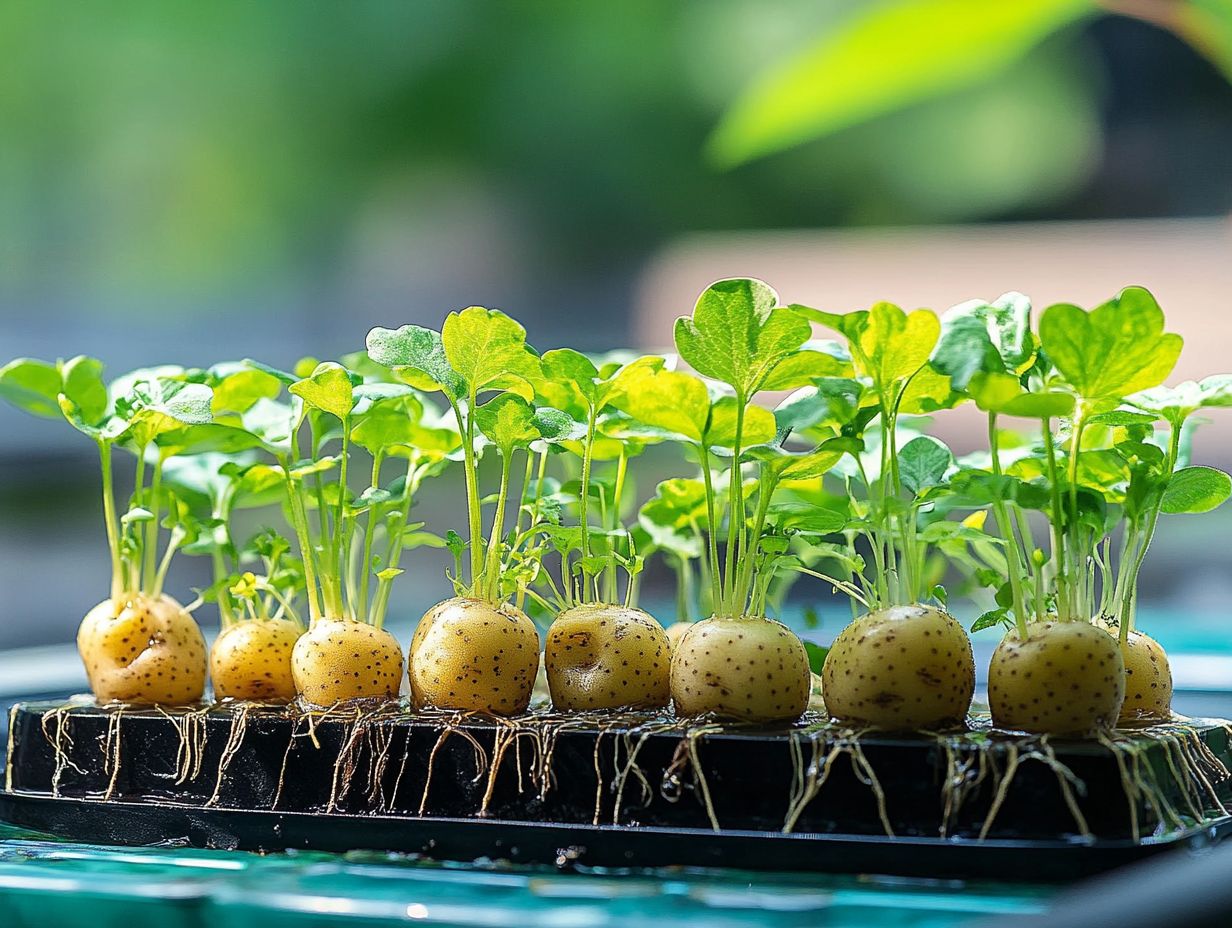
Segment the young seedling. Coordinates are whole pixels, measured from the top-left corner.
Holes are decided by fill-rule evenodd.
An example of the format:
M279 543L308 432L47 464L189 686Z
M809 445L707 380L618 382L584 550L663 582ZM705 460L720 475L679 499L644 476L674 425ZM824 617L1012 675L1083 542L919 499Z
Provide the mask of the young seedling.
M166 461L199 445L199 437L210 429L210 387L172 379L183 371L136 372L116 380L109 390L102 378L102 363L93 358L79 357L54 364L21 358L0 369L0 394L23 410L46 418L62 417L97 444L102 475L103 509L112 569L110 596L88 612L78 630L77 643L92 690L98 702L182 705L199 701L203 693L206 673L205 645L200 629L187 611L162 590L172 558L189 533L174 518L175 498L161 482ZM113 482L113 449L119 444L137 457L133 496L126 512L119 512ZM161 529L168 528L168 537L160 557ZM174 513L165 523L161 516L166 510Z
M671 690L677 713L684 716L708 715L759 722L792 721L803 713L809 699L810 679L807 655L798 637L785 626L765 617L767 584L778 566L777 551L763 550L763 535L774 489L771 466L757 462L762 479L752 494L742 478L746 450L772 442L777 434L773 414L751 402L760 391L796 388L814 374L828 372L833 359L801 348L810 336L810 326L796 311L778 305L777 294L760 280L735 279L716 282L700 295L692 316L676 320L676 345L681 357L701 374L723 384L731 393L713 400L705 383L690 375L669 370L650 360L630 366L618 405L640 421L678 435L698 458L706 501L706 557L714 615L688 627L671 656ZM715 462L726 477L727 529L720 564L721 506L714 476Z
M1148 292L1132 287L1089 313L1069 304L1052 305L1041 316L1038 340L1041 354L1024 369L996 365L994 357L971 377L965 389L989 418L990 470L967 481L991 502L1005 544L998 609L980 618L976 628L1003 621L1013 622L995 653L989 671L989 700L996 725L1039 733L1086 734L1106 729L1117 721L1125 694L1125 661L1116 641L1095 623L1101 616L1101 602L1111 603L1121 582L1109 583L1111 534L1118 520L1115 507L1130 469L1121 452L1140 453L1142 448L1094 449L1091 435L1130 420L1116 411L1126 396L1158 385L1173 368L1182 345L1179 336L1165 333L1163 314ZM1040 423L1041 447L1003 470L997 415L1034 419ZM1045 508L1052 527L1048 554L1036 547L1024 509ZM1058 439L1051 423L1059 417L1065 427Z
M920 434L900 446L904 431L899 417L947 408L956 402L949 377L928 364L941 332L938 318L929 310L907 313L891 303L877 303L869 310L840 316L801 307L802 315L846 337L856 378L823 379L785 405L793 418L814 405L821 411L810 416L858 445L843 479L853 518L844 528L851 543L860 538L871 555L874 572L871 580L851 562L852 549L847 550L847 578L838 581L804 567L804 572L825 579L860 602L869 612L851 622L832 643L822 671L825 706L832 717L847 724L896 729L940 728L964 721L974 692L974 661L970 642L961 625L944 610L944 594L932 574L930 555L943 537L961 527L956 523L928 520L954 463L950 450L938 440Z
M517 590L508 573L516 546L503 543L514 454L561 427L559 416L545 416L530 405L541 370L540 359L526 343L523 326L501 312L476 306L448 315L440 333L411 324L395 330L375 328L367 336L367 351L372 361L390 368L397 379L419 389L442 392L451 409L462 437L469 533L465 547L460 538L454 546L459 569L454 579L456 595L426 612L414 633L409 656L412 699L416 705L514 715L528 706L539 663L539 635L531 619L507 599ZM501 476L488 538L483 532L478 460L482 437L500 454ZM480 396L492 396L481 407ZM468 547L466 569L461 563Z
M549 586L544 603L556 616L547 632L544 655L546 677L553 704L561 710L629 709L659 709L669 703L669 643L664 629L651 615L636 607L636 580L643 557L634 551L620 552L621 540L629 537L619 522L630 442L615 439L617 466L610 497L591 479L601 425L622 388L622 365L614 363L599 367L585 356L568 348L544 353L539 390L542 400L582 423L581 434L572 445L582 460L577 496L577 532L546 525L561 556L562 574L558 585L545 570L541 575ZM617 565L626 567L629 577L623 601L615 602ZM592 491L599 488L603 505L600 526L591 525Z
M708 560L703 556L705 549L705 534L708 530L706 485L699 479L672 478L659 483L655 494L638 511L638 528L646 540L638 547L647 558L659 552L676 575L676 621L666 627L669 644L673 650L696 617L713 613L706 598L709 592Z

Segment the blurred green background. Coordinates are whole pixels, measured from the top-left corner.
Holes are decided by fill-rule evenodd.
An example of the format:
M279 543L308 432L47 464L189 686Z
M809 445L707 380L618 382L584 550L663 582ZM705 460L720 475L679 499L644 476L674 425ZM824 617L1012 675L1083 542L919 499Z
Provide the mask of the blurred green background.
M601 349L638 339L646 269L672 244L696 233L903 227L927 231L938 224L1227 215L1232 204L1232 4L1222 0L1096 3L1091 0L914 0L907 2L756 0L449 2L223 2L5 3L0 12L0 356L102 356L112 372L155 361L201 365L250 354L283 366L306 354L327 358L358 347L371 324L438 323L448 310L474 303L499 306L524 321L535 345ZM103 595L105 569L91 448L68 430L0 408L0 648L68 641L82 613ZM406 621L445 588L430 557L402 583ZM182 599L203 577L203 565L185 561L175 582Z

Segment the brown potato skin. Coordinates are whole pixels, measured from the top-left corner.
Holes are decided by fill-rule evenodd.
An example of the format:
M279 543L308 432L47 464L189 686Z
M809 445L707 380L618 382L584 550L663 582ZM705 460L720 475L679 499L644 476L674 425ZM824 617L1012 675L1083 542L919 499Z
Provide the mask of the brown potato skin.
M215 697L274 703L288 703L297 696L292 666L292 651L303 630L298 624L287 619L243 620L224 628L215 640L210 652L210 674Z
M207 664L205 641L198 624L178 602L166 595L153 599L142 594L129 594L101 602L86 615L78 629L77 644L92 691L98 703L120 702L138 705L184 705L199 702L204 692Z
M436 605L425 614L414 633L409 654L409 678L414 706L486 712L507 717L524 712L529 704L539 665L540 646L538 632L529 616L509 603L498 604L467 597L456 597Z
M1117 720L1125 694L1125 664L1116 640L1101 628L1084 620L1035 622L1028 624L1028 640L1022 641L1016 628L1008 631L994 653L989 668L989 703L994 724L999 728L1045 734L1085 736L1112 727Z
M786 625L761 617L711 618L694 623L685 633L671 656L671 690L677 714L686 717L714 714L717 718L768 723L794 721L804 713L810 696L811 676L806 652L799 638Z
M1117 638L1125 667L1125 697L1118 718L1118 724L1129 724L1168 721L1173 717L1171 708L1173 683L1169 660L1162 646L1152 637L1135 630L1129 632L1125 643L1119 644L1119 628L1114 625L1106 627L1110 634Z
M396 698L400 692L403 667L402 647L391 633L362 622L345 619L320 618L295 642L292 652L292 671L296 690L303 701L313 706L326 707L355 699L368 698Z
M567 711L622 708L651 709L665 707L670 700L670 648L667 633L652 616L639 609L616 605L579 605L559 615L548 630L544 657L553 706Z
M888 730L935 729L963 722L970 707L975 685L975 666L970 640L961 625L944 611L925 605L898 605L874 612L853 621L838 635L830 649L823 668L825 703L832 718L849 725L869 725Z

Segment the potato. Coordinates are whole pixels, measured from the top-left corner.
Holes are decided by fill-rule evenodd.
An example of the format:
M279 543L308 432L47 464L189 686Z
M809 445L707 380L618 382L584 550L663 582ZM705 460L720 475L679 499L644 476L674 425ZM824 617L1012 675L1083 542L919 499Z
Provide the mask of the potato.
M292 668L293 647L304 630L296 623L286 619L240 620L225 628L215 640L210 652L210 672L215 698L284 703L292 701L297 694Z
M548 630L545 651L546 672L553 703L557 708L567 710L629 708L648 709L665 707L670 699L670 647L667 634L657 621L642 610L622 605L579 605L559 615Z
M844 723L894 730L930 729L961 722L968 712L974 691L975 669L970 640L960 624L943 611L924 605L899 605L870 613L850 623L833 642L823 668L825 703L832 717Z
M668 637L670 647L673 651L678 645L680 640L691 626L693 623L677 621L673 623L666 628L666 633Z
M1172 717L1171 706L1173 683L1168 657L1160 644L1148 635L1137 631L1130 631L1124 644L1120 648L1125 667L1125 697L1118 718L1119 723L1167 721ZM1114 636L1120 635L1118 629L1114 625L1107 630Z
M712 714L720 718L762 722L794 721L802 715L809 701L811 678L807 655L799 638L787 627L775 621L756 617L727 618L713 617L694 624L685 632L671 658L671 692L678 714L685 717Z
M1086 621L1053 621L1029 623L1027 641L1022 641L1016 628L1008 631L994 653L989 670L989 703L994 724L1001 728L1059 735L1084 735L1114 725L1125 695L1125 665L1116 640L1102 629Z
M521 713L528 707L539 664L540 642L534 623L522 611L507 603L497 604L473 598L457 597L441 603L429 610L419 623L410 646L409 673L413 703L417 706L489 712L505 716Z
M206 648L200 628L192 617L178 602L166 595L153 600L141 593L105 600L89 611L79 627L77 643L92 691L98 703L119 702L135 704L184 705L200 701L204 691L206 675Z
M400 691L403 668L401 646L390 632L359 621L323 618L318 620L296 641L292 651L292 670L296 690L305 702L315 706L325 707L357 698L396 698Z

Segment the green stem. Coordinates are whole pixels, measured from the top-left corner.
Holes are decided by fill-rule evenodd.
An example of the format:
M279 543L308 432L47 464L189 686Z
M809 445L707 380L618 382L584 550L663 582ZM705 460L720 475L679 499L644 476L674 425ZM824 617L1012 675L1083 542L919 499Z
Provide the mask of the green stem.
M710 564L710 574L708 586L711 591L711 607L715 614L719 614L723 609L722 578L719 565L717 534L719 530L713 478L710 468L710 459L708 446L704 442L698 446L701 463L701 470L706 497L708 524L706 535Z
M153 515L146 526L142 575L143 589L150 595L154 595L154 591L159 533L159 521L161 498L161 479L165 457L160 450L153 467L150 492L151 499L149 508Z
M378 504L370 505L366 519L362 546L361 565L362 576L358 584L359 598L357 616L368 616L369 599L372 571L372 547L379 510ZM373 457L372 473L370 485L374 491L380 486L380 473L385 454L384 449L378 448Z
M120 548L120 535L115 503L111 444L99 438L97 442L100 458L104 519L111 561L111 597L115 599L124 593L124 582Z
M477 582L483 567L481 504L479 495L477 463L474 447L474 410L476 402L476 394L472 389L468 399L468 413L464 416L456 400L450 397L449 401L463 437L464 462L468 511L468 529L470 537L470 576L466 585L472 589Z
M310 623L315 624L322 616L322 606L317 594L321 592L317 577L314 546L307 516L296 480L291 475L292 463L290 454L282 458L281 463L284 471L288 502L292 523L296 533L304 568L305 584L305 592L309 608ZM294 448L294 435L292 435L292 445Z
M419 477L415 474L416 458L413 453L409 458L404 484L404 494L395 520L387 525L390 536L385 562L387 568L398 568L404 544L403 535L408 521L415 491ZM378 629L383 626L388 602L388 591L383 598L378 594L374 599L371 611L368 616L368 622Z
M1009 582L1011 587L1015 619L1020 639L1025 642L1029 635L1026 617L1026 607L1022 587L1023 570L1017 537L1014 531L1006 504L999 493L994 499L994 510L999 529L1007 548ZM995 477L999 478L1003 476L999 458L999 437L997 427L997 413L988 412L988 433L991 456L992 471Z
M628 457L623 444L619 452L613 490L613 499L610 512L611 518L609 522L605 523L605 527L613 531L621 528L621 506L624 494ZM607 566L605 580L605 601L614 601L617 587L617 566L615 541L613 540Z
M581 482L580 480L581 493L579 503L579 514L581 533L581 547L582 557L589 557L590 552L589 539L589 490L591 473L593 446L597 417L597 411L592 404L588 410L587 430L583 446Z
M737 605L734 600L736 577L736 566L739 562L739 540L743 532L744 510L740 460L742 445L745 405L745 398L738 391L736 395L737 409L732 461L729 467L729 505L727 547L722 578L725 614L734 615Z
M1047 461L1053 512L1051 521L1052 539L1052 556L1056 571L1055 576L1058 617L1065 621L1073 618L1072 605L1069 586L1070 582L1064 532L1064 512L1056 456L1056 451L1049 420L1042 420L1042 429Z
M512 449L502 457L501 479L487 552L487 562L483 576L484 597L491 602L499 602L501 536L502 536L512 460Z

